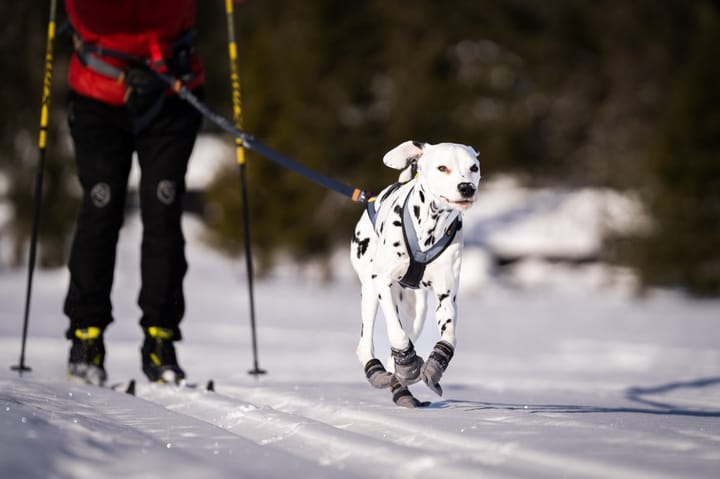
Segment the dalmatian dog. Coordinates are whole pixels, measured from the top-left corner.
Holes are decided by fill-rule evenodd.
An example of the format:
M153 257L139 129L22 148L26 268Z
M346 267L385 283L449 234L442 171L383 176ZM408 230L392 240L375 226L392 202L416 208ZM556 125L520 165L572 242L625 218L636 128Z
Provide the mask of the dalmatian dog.
M416 399L407 387L422 380L435 394L442 395L440 380L454 354L455 344L456 303L462 252L462 212L472 206L476 198L480 174L478 154L472 147L451 143L429 144L407 140L388 152L383 159L384 165L402 171L398 182L383 189L379 195L368 202L368 207L357 223L351 243L351 262L361 282L361 336L356 352L371 385L377 388L391 388L394 403L404 407L417 407L430 405ZM414 344L424 327L428 294L434 294L437 305L435 315L440 338L425 362L415 351ZM378 305L385 319L395 372L389 372L375 355L373 337Z

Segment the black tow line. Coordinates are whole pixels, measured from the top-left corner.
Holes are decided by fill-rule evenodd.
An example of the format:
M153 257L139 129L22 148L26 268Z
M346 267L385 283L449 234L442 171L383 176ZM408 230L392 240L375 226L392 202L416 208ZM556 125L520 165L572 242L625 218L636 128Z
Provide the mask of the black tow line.
M364 190L350 186L319 173L281 154L260 142L253 136L240 130L224 117L214 111L194 95L191 90L186 87L182 81L168 74L151 69L156 75L171 87L179 97L191 105L210 121L242 142L244 147L253 151L283 167L296 173L317 184L349 198L353 201L366 205L372 194Z

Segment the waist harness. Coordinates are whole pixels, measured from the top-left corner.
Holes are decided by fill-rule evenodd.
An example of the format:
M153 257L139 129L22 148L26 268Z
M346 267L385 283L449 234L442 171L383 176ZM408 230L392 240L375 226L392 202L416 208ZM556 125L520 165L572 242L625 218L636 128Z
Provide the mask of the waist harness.
M410 289L419 289L425 270L426 266L442 254L452 242L457 232L462 226L461 216L457 216L440 239L425 251L421 250L416 232L413 225L410 210L408 205L414 186L408 193L403 204L401 220L401 226L404 240L410 262L406 272L399 282L401 286ZM366 209L374 229L377 219L377 211L375 207L376 197L368 201ZM404 184L399 182L392 185L381 198L380 202L384 200Z
M73 36L74 51L82 64L92 70L125 85L124 103L133 119L135 133L145 129L160 111L164 103L167 86L154 72L170 72L185 83L191 80L194 75L191 69L191 55L194 50L194 32L188 31L182 34L173 45L173 56L166 61L163 57L159 44L155 43L151 44L151 57L143 57L85 42L75 30ZM105 61L103 57L115 58L126 63L126 67L122 68Z

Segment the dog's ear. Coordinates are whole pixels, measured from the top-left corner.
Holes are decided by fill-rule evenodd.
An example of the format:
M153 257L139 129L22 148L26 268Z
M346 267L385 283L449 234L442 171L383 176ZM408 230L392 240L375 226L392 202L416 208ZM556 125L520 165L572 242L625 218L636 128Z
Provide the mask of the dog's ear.
M391 150L384 155L383 162L388 167L399 170L403 170L422 156L425 143L414 141L406 141Z

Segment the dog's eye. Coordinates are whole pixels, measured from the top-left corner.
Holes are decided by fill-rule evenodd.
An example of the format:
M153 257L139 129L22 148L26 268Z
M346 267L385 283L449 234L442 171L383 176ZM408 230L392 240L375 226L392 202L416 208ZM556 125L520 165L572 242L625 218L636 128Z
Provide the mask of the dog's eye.
M472 167L471 165L470 171L473 172L477 172L479 171L479 167L477 165L473 165Z
M445 172L444 173L449 171L447 167L443 165L441 165L437 167L438 171L443 172Z

